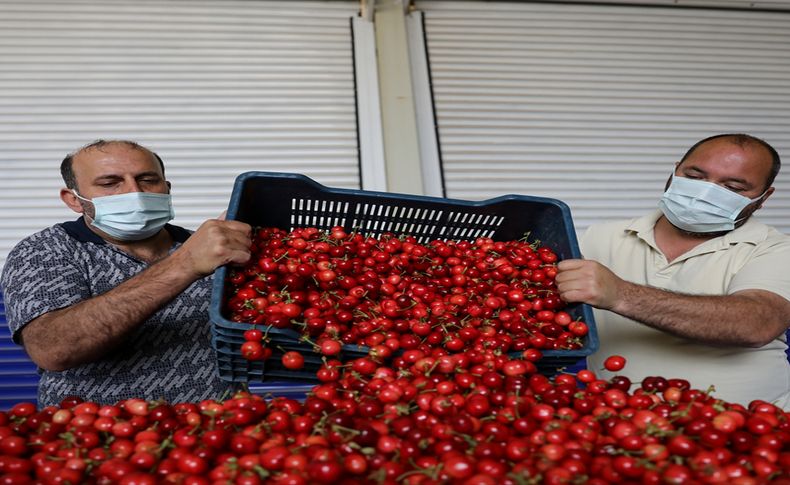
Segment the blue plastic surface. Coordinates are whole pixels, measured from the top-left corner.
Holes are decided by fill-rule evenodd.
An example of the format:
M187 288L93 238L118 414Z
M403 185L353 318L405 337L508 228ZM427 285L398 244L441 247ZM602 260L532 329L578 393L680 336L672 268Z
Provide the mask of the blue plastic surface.
M12 341L10 331L7 325L2 293L0 291L0 410L8 410L15 404L21 402L30 402L37 403L37 390L39 379L36 366L27 355L23 348Z
M302 383L290 381L271 381L264 383L250 383L249 388L252 393L266 397L283 397L298 400L304 400L308 392L314 387L312 383Z
M421 244L436 239L451 240L473 240L479 237L488 237L502 241L520 239L528 233L531 240L543 241L562 259L581 257L569 207L559 199L520 195L507 195L483 201L473 201L326 187L301 174L271 172L246 172L237 177L229 204L227 218L242 221L257 227L275 227L286 230L304 227L314 227L325 230L341 225L347 232L356 231L373 238L386 233L414 235ZM222 379L237 382L287 378L297 380L310 378L319 365L308 361L303 372L281 371L273 358L266 363L248 361L241 357L239 349L243 331L249 328L248 324L231 322L223 316L226 268L221 266L215 274L210 311L215 346ZM592 309L586 305L571 305L567 310L575 318L579 317L589 325L589 334L580 350L546 350L537 368L546 375L556 373L557 369L576 365L578 361L598 350L598 340ZM299 341L299 335L293 330L269 329L269 336L275 345L297 346L308 354L311 348ZM366 353L364 348L344 346L344 357L352 357Z
M23 348L12 341L5 317L4 305L0 304L0 411L7 411L16 404L22 402L32 402L37 404L37 390L40 377L37 371L37 366L29 358ZM293 382L279 382L275 381L262 384L250 385L250 392L265 396L279 396L302 400L312 386ZM2 302L2 293L0 293L0 302Z

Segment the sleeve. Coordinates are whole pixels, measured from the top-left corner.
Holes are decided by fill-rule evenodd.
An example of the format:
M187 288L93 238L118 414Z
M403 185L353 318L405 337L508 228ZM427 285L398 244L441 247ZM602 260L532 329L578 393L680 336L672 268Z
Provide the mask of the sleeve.
M19 243L8 255L0 279L6 311L6 318L14 341L20 344L20 331L27 323L48 312L67 307L91 297L91 288L85 271L76 256L76 248L66 242L46 235L46 231L32 236Z
M747 261L737 272L731 280L726 292L730 294L740 291L754 289L770 291L790 301L790 237L783 236L772 241L764 243L758 246Z

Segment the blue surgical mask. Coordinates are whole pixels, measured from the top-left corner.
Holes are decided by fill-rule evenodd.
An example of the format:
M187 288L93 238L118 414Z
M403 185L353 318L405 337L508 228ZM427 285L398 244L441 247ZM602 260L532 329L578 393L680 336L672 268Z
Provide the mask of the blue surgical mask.
M134 192L88 199L82 197L73 189L74 196L93 204L95 212L91 225L114 238L123 241L135 241L145 239L158 233L174 216L170 194L165 194L142 192Z
M671 224L682 230L695 233L730 232L741 219L737 219L738 215L751 203L758 201L765 193L754 199L750 199L711 182L672 175L671 184L663 195L659 203L659 207Z

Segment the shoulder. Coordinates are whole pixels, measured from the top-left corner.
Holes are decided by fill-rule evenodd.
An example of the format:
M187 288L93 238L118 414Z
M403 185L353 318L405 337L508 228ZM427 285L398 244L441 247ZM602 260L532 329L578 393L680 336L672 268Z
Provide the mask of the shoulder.
M614 235L618 235L627 233L629 228L633 226L639 219L633 218L635 219L626 219L596 223L588 227L584 234L607 235L605 234Z
M779 231L773 227L752 219L742 226L724 237L726 242L732 245L745 244L754 246L759 250L772 250L779 251L790 250L790 236Z
M641 219L635 218L633 219L626 219L602 222L594 224L588 227L584 233L581 240L583 245L594 245L599 243L608 242L615 239L627 237L631 233L640 231L636 227Z
M765 241L773 243L790 243L790 235L785 234L781 232L775 228L771 226L766 225L762 223L758 223L765 228Z
M790 250L790 236L786 235L771 227L770 226L765 238L762 243L765 247L779 249Z
M62 301L66 296L66 289L70 290L79 286L70 275L74 273L75 263L79 254L78 242L71 237L60 223L29 236L18 243L12 250L5 261L0 278L0 287L3 293L3 299L6 306L6 317L9 327L15 332L34 318L52 309L68 305ZM14 333L15 341L19 337Z
M728 286L728 293L733 293L737 291L758 289L770 291L790 301L790 236L786 235L771 227L756 221L749 221L748 225L750 230L749 239L741 236L741 240L730 240L727 253L729 258L728 264L735 269L736 273Z
M624 248L631 248L638 244L642 235L652 232L655 221L654 215L644 217L609 221L593 224L586 230L580 240L580 249L584 258L597 260L602 262L607 261L616 253Z
M7 255L3 268L3 276L19 271L29 271L36 266L38 261L45 261L50 262L62 259L68 255L73 254L78 244L68 233L60 223L33 234L23 239L15 245Z
M62 222L37 232L23 239L15 245L9 253L8 258L10 260L22 255L29 255L31 250L42 249L56 249L61 246L73 244L75 241L69 235Z

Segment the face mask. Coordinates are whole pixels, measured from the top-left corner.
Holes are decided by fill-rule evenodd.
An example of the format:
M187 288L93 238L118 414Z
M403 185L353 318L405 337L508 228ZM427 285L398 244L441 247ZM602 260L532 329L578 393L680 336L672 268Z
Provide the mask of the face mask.
M746 206L759 200L765 193L754 199L747 198L731 191L714 183L672 175L672 182L659 203L660 208L667 219L676 227L685 231L697 233L722 232L730 231L735 228L735 224L741 221L736 219Z
M174 215L171 202L171 196L167 194L135 192L85 199L74 191L74 195L80 199L90 202L94 205L95 213L91 225L116 239L123 241L135 241L145 239L154 235L160 231L166 223L173 219Z

